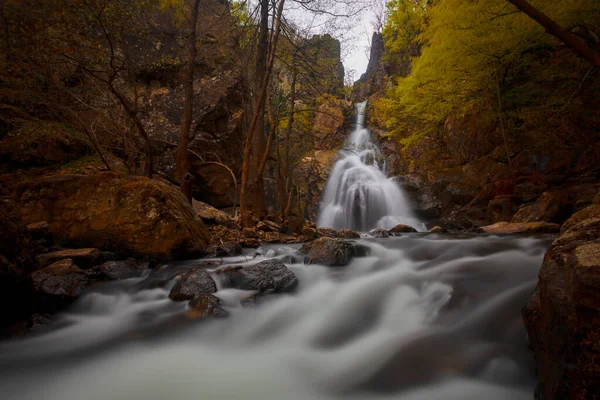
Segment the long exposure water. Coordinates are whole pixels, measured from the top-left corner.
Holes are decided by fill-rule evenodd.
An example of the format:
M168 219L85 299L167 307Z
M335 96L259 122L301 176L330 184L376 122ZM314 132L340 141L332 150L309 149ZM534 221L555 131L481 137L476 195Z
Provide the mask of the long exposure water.
M347 228L359 231L366 231L376 228L390 229L399 224L404 224L412 226L419 231L425 231L425 225L415 217L409 203L397 182L387 177L385 170L385 160L369 129L365 126L366 102L356 104L356 123L346 142L344 147L339 153L339 159L334 166L327 183L322 202L318 223L318 227L328 227L338 230Z
M358 240L371 248L371 256L355 259L346 267L330 268L318 265L302 265L297 246L275 245L263 249L263 255L225 259L226 264L249 265L268 258L282 258L299 279L299 286L293 294L272 295L253 308L243 308L239 301L250 292L222 288L216 293L230 315L226 318L190 321L185 316L187 304L171 302L168 297L170 283L158 288L156 281L167 280L180 270L192 267L195 262L175 263L155 274L96 286L81 297L69 310L57 316L48 331L0 343L0 386L2 399L92 400L97 399L240 399L263 400L356 399L367 400L392 399L415 400L450 399L504 400L532 399L535 382L520 311L535 286L538 270L550 240L542 238L420 234L391 238Z

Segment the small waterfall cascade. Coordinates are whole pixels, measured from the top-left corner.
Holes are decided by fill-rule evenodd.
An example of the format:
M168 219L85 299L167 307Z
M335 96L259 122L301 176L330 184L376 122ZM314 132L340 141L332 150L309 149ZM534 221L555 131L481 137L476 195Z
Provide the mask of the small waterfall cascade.
M326 185L319 218L317 223L318 227L328 227L337 230L347 228L359 231L366 231L377 228L391 229L398 224L410 225L419 231L425 231L425 225L415 217L404 194L397 182L387 177L385 160L378 145L374 142L370 130L365 126L366 102L356 104L356 126L349 136L344 147L340 152L340 157L334 166Z

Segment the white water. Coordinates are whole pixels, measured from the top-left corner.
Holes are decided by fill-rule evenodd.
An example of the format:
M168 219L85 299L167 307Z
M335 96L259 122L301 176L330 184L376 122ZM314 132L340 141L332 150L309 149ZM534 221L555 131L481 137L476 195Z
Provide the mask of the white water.
M99 399L180 400L389 400L516 400L533 398L535 379L519 311L535 286L544 251L550 243L544 239L479 236L442 236L430 235L359 241L373 249L370 257L356 259L346 268L328 268L317 265L287 264L301 281L295 294L272 296L255 308L241 308L238 300L249 292L223 288L217 292L230 316L225 319L190 322L183 317L186 305L168 300L168 288L154 288L153 276L100 285L85 295L66 313L60 317L50 332L18 341L0 343L0 397L4 400L94 400ZM298 257L296 247L273 246L255 260L229 259L227 263L248 265L269 258ZM171 276L194 262L170 266L162 273Z
M397 182L387 177L385 171L385 161L377 144L373 142L371 133L365 125L366 102L356 105L356 126L348 138L345 148L340 151L340 158L335 164L328 181L321 206L321 210L317 225L321 227L328 227L338 230L347 228L359 231L366 231L376 228L390 229L399 224L409 225L420 231L426 230L425 225L415 217L406 198Z

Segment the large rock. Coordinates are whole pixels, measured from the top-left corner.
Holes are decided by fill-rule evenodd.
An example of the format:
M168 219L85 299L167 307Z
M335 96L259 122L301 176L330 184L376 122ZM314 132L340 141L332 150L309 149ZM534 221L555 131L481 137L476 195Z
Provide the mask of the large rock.
M564 219L560 220L567 206L568 200L567 196L557 192L544 192L536 201L534 204L526 205L522 206L512 218L512 223L545 222L559 223L564 221Z
M177 283L173 287L169 295L172 300L179 301L190 300L201 294L208 294L215 293L217 290L216 284L208 272L202 268L194 268L194 269L179 275L175 278Z
M256 290L261 293L278 292L288 292L296 288L298 281L294 273L287 268L283 262L277 259L270 259L248 267L235 266L222 268L216 272L226 287L232 287L243 290Z
M408 233L414 233L418 231L414 228L410 226L402 224L397 224L399 225L394 226L390 231L391 234Z
M15 197L20 205L24 223L47 221L53 236L64 244L76 247L95 247L106 250L135 255L147 255L158 258L185 258L200 255L210 240L210 236L203 223L195 218L192 209L182 194L175 188L159 181L139 176L127 176L112 172L90 175L57 175L23 183L17 187Z
M92 248L84 248L80 249L68 249L56 251L39 255L36 257L41 269L63 259L72 259L74 263L83 268L88 268L93 266L102 261L102 254L98 249Z
M193 201L192 205L195 213L197 217L201 219L205 224L209 224L228 225L233 222L232 217L228 214L211 206L208 204L194 200Z
M323 237L304 245L299 252L306 254L304 261L305 264L319 264L329 266L344 266L350 263L354 257L360 257L368 255L370 251L369 247L358 244L354 242L337 239Z
M558 233L560 230L560 225L551 223L542 222L520 223L497 222L498 223L481 227L480 230L485 233L504 234L513 234L517 233L524 234L543 234Z
M89 279L85 272L75 265L71 259L63 259L51 265L32 273L30 277L36 296L36 301L34 307L37 311L56 311L72 302L81 296L83 290L90 285Z
M581 210L572 216L563 224L561 228L561 232L565 232L574 226L582 222L594 219L600 219L600 204L595 204L587 207Z
M547 400L572 399L594 399L600 391L600 298L600 218L594 217L585 218L586 214L584 209L573 216L566 223L561 235L552 245L546 254L540 271L538 285L523 311L524 320L537 364L538 380L536 398Z

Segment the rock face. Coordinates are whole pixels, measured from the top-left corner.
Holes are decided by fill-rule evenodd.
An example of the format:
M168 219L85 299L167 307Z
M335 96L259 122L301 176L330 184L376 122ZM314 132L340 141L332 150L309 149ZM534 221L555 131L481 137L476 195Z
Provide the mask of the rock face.
M90 282L87 275L79 267L75 265L71 259L64 259L29 275L38 299L37 303L36 301L38 312L41 308L45 311L56 311L80 297L83 290L89 286Z
M481 227L481 231L486 233L507 234L521 233L524 234L539 234L558 233L560 230L560 225L551 223L542 222L516 223L500 222L495 224Z
M227 267L217 271L218 275L226 287L232 287L243 290L256 290L261 293L280 292L288 292L296 288L298 281L294 273L287 268L283 262L277 259L270 259L248 267L243 267L237 266L231 267Z
M179 275L175 278L177 282L168 296L173 300L177 301L192 300L196 295L215 293L217 290L216 284L208 272L202 268L195 268L185 273Z
M41 221L47 222L54 237L63 244L79 247L95 247L120 253L136 255L147 255L159 258L184 258L200 255L210 240L210 236L203 223L195 219L192 209L182 194L175 188L161 182L138 176L127 176L112 172L90 175L57 175L19 184L15 197L19 203L24 222L28 224Z
M370 251L368 247L352 242L326 237L322 237L309 244L305 244L299 252L306 254L304 261L305 264L319 264L329 266L344 266L350 263L354 257L366 256Z
M567 196L558 192L545 192L536 200L535 204L522 206L517 212L512 219L512 222L516 223L537 222L541 221L546 222L560 222L561 214L564 215L565 212L568 205Z
M540 271L538 285L523 311L524 320L537 363L538 379L536 398L545 400L572 399L594 399L600 391L600 346L600 212L592 216L590 211L582 210L568 220L561 234L546 254Z

